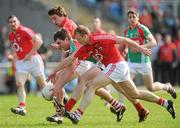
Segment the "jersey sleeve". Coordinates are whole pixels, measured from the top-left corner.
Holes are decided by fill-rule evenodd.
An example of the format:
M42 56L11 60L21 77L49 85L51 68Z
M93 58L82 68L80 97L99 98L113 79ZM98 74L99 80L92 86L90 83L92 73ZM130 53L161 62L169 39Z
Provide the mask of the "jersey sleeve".
M34 38L35 34L36 33L32 30L28 28L23 28L23 31L26 36L26 37L28 40L32 40Z
M148 28L149 27L147 27L143 25L141 27L144 33L144 37L147 38L148 35L151 34L152 34Z

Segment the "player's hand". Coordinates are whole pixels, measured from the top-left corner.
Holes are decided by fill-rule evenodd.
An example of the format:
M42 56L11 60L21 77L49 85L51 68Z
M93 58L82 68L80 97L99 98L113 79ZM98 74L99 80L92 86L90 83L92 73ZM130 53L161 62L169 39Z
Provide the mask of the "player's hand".
M50 82L55 83L55 79L56 77L57 71L55 71L51 73L48 77L47 82L52 81Z
M59 91L59 87L58 86L54 86L53 91L53 96L58 97L60 92Z
M7 56L8 61L11 62L14 60L13 54L12 56L11 54Z
M53 43L49 45L49 49L50 47L53 51L54 50L60 49L59 45L57 43Z
M152 50L147 48L143 48L142 53L143 53L148 56L151 56L152 52Z

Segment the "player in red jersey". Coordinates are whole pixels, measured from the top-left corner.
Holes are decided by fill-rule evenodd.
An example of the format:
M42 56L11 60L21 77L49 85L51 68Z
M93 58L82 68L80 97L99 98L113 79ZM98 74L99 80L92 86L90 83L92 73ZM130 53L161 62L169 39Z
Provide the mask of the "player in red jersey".
M14 108L11 108L11 111L16 114L23 115L23 117L26 113L26 106L25 102L26 98L26 93L24 87L25 82L28 78L29 74L33 75L36 79L41 88L42 88L47 84L45 78L44 71L44 67L43 62L41 57L37 52L38 48L39 49L43 42L41 38L37 35L35 33L33 30L22 25L21 26L19 19L14 15L12 15L8 17L8 21L9 27L11 31L9 35L9 39L13 48L14 54L15 55L14 58L16 69L15 78L16 76L16 81L17 91L19 102L19 106Z
M84 90L85 86L85 82L91 77L96 75L96 72L100 72L100 70L98 67L94 68L91 72L84 74L84 72L88 69L92 62L90 62L86 61L79 65L75 70L71 70L75 67L66 67L64 71L64 69L59 72L62 72L57 75L51 74L50 75L49 77L51 81L52 80L55 78L57 78L54 84L55 88L54 89L54 93L57 94L59 93L61 98L57 97L59 99L59 103L62 103L62 87L73 78L79 76L78 83L79 86L75 89L77 90L73 92L73 98L70 99L65 106L67 106L67 109L70 110L76 103L80 98L80 97ZM72 38L73 36L74 38L74 30L77 26L76 25L72 20L67 17L67 14L65 10L62 6L58 6L50 9L48 12L49 17L53 23L57 25L60 29L63 29L62 28L68 31ZM47 120L51 122L54 122L61 123L63 118L62 117L61 111L55 104L56 108L56 113L52 116L47 117ZM111 95L106 92L106 90L100 89L97 91L97 95L101 96L102 97L106 100L112 99ZM61 42L59 45L60 47L65 46L65 47L69 47L68 40L66 36L65 39L62 39L62 37L58 37L57 40L57 42ZM121 118L120 112L118 112L116 113L118 120ZM52 44L50 45L55 47L53 48L58 48L58 46L55 42L54 44ZM54 73L56 74L57 70ZM66 44L66 46L64 45L62 44ZM63 31L59 32L61 33ZM63 51L64 48L62 48ZM67 50L68 49L64 50L67 51ZM64 59L66 57L65 55ZM60 88L60 93L59 91Z
M85 75L81 76L87 69L89 69L92 62L84 61L86 62L80 62L79 66L74 70L74 65L76 64L72 64L71 66L65 68L65 69L58 71L59 70L57 70L51 74L50 73L49 80L54 81L54 78L57 78L54 83L54 94L57 98L58 102L62 104L62 100L64 96L63 94L63 90L62 90L65 84L74 78L78 76L79 76L79 80L78 81L79 85L80 85L73 94L74 98L71 98L67 104L69 111L76 103L76 102L80 97L84 89L84 83L88 78L89 80L89 76L93 76L92 73L90 74ZM65 37L62 36L63 34L62 34L64 30L68 31L72 38L73 36L74 38L74 29L77 27L75 23L70 19L69 19L65 10L62 6L56 6L58 7L54 7L48 11L49 18L50 18L52 22L58 26L62 31L58 33L61 35L61 36L62 37L55 38L57 39L55 43L51 44L52 47L56 48L61 47L61 50L66 51L71 51L72 49L72 45L71 47L72 41L73 39L70 38L65 35ZM56 113L52 116L47 117L47 120L51 122L63 123L62 122L63 119L62 116L60 108L59 110L56 104L54 104L56 108ZM102 90L97 92L102 92L101 95L106 96L109 98L112 98L106 92L101 89ZM99 71L99 68L96 68L96 71ZM68 56L64 56L63 59ZM67 42L71 42L71 43L67 43ZM58 41L59 45L57 43ZM120 115L117 113L116 113L116 114Z
M173 106L173 102L171 100L167 100L163 98L161 98L151 92L150 92L146 90L138 90L133 82L130 78L129 68L126 62L119 52L117 47L116 44L120 44L123 42L127 44L130 47L134 48L134 49L147 55L151 55L151 51L149 49L141 47L140 45L133 41L127 38L113 35L109 34L99 34L95 35L91 34L88 28L82 25L78 26L75 31L75 36L79 43L83 45L75 54L67 58L59 64L59 69L71 63L78 58L79 60L83 60L91 56L98 58L99 58L100 63L101 61L105 66L105 68L100 74L89 83L92 86L88 86L79 108L75 111L76 112L71 113L65 110L65 116L69 118L74 124L78 123L85 110L91 102L94 95L95 90L106 85L111 83L118 91L122 92L122 91L126 94L127 98L135 99L139 99L151 102L156 103L166 108L167 110L172 116L174 118L176 117L175 110ZM114 104L114 101L112 101L112 104ZM117 109L121 109L121 106L120 108Z
M74 30L75 30L77 26L74 21L69 18L68 17L68 16L65 10L62 6L57 6L52 8L48 11L48 14L51 21L61 29L62 28L66 29L70 34L72 37L73 39L74 37Z
M71 37L74 37L74 30L75 30L77 26L74 21L69 18L65 10L62 6L56 6L48 10L48 14L50 19L58 28L62 29L62 28L68 31ZM55 83L54 82L54 86L64 86L64 84L70 81L73 76L74 72L74 68L72 64L71 66L70 66L60 73L56 74L54 71L54 75L55 77L60 79L63 75L63 79L61 79L61 81L57 79ZM50 121L54 120L53 122L61 123L63 119L63 118L60 113L61 113L61 110L58 109L57 105L56 105L53 100L54 106L56 109L56 113L52 116L47 117L48 122L50 118ZM59 96L56 96L59 103L62 103L62 101L66 102L67 100L67 96L65 92L64 87L57 92ZM68 56L69 52L66 52L69 50L61 50L61 60L62 60ZM59 49L59 47L56 43L53 43L49 46L54 49ZM76 43L77 48L79 45L79 43Z

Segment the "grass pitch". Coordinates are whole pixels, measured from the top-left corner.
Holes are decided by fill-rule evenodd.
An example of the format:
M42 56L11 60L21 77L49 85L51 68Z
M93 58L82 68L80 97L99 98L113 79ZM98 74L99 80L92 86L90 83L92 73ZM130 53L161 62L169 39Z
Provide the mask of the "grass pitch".
M79 123L78 125L73 125L69 120L65 118L63 123L61 124L51 123L46 121L46 117L50 115L54 114L54 109L52 103L47 101L44 101L42 97L38 97L33 95L32 94L27 96L27 112L28 112L26 116L22 116L16 115L10 112L10 108L17 105L17 97L14 95L4 95L0 96L0 128L53 128L57 127L64 128L70 128L74 127L81 128L133 128L180 128L180 91L178 88L177 92L179 97L175 100L173 100L176 108L176 114L177 116L175 120L174 120L166 110L166 109L159 106L155 104L144 102L143 103L146 108L150 110L150 114L145 122L141 123L138 123L138 116L136 111L134 107L129 103L131 102L126 101L127 109L124 114L124 116L121 122L116 122L116 116L110 112L108 108L104 106L104 101L99 98L96 95L92 103L86 111L83 117ZM172 100L171 96L164 92L159 92L158 95ZM117 100L118 96L118 95L114 93L113 95Z

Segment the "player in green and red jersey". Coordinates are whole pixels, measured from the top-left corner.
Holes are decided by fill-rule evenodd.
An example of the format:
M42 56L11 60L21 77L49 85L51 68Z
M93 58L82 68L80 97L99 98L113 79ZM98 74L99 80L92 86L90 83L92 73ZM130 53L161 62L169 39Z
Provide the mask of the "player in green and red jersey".
M157 82L153 82L153 79L152 70L150 57L146 55L131 48L128 48L127 57L127 61L130 68L130 74L132 79L134 79L137 74L141 74L143 79L144 83L149 91L153 91L164 90L171 94L172 98L176 98L176 92L174 88L172 87L170 83L162 84L164 83ZM140 45L146 48L150 48L154 47L157 43L155 39L147 27L139 23L139 16L137 12L133 10L129 10L127 14L129 23L129 26L125 29L124 34L124 36L131 39L135 41ZM112 112L112 109L111 110Z
M176 98L176 92L174 88L173 89L170 83L168 83L164 84L159 82L153 82L153 78L151 65L151 61L149 56L145 55L142 53L136 51L129 47L127 56L128 60L128 64L130 68L131 78L134 79L136 75L137 74L141 74L143 79L144 83L149 91L153 91L164 90L171 94L172 98ZM150 48L154 47L157 43L155 39L147 27L139 23L139 18L138 13L132 10L131 10L127 13L129 24L129 25L125 31L124 32L124 36L131 39L135 41L140 45L146 48Z

